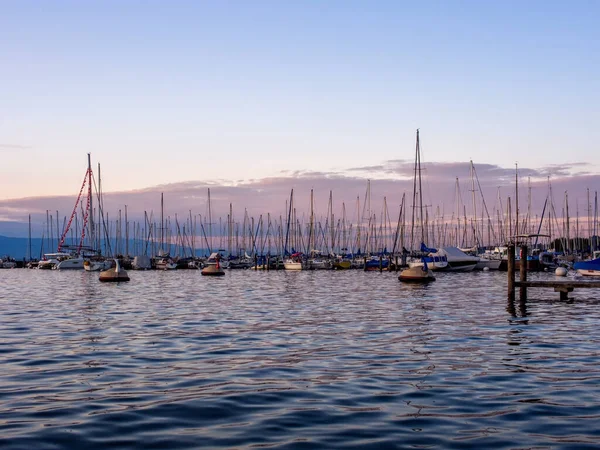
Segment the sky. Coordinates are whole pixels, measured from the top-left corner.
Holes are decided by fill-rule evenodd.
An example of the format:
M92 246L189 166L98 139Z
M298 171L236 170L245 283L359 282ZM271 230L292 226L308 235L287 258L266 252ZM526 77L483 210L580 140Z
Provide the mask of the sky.
M406 174L389 169L391 161L409 161L414 158L415 130L420 128L422 161L447 168L447 179L454 180L453 166L470 161L512 171L515 165L547 177L548 168L561 169L557 176L572 178L600 172L600 50L600 2L517 1L495 2L463 1L297 1L48 1L1 1L0 32L0 200L4 206L2 220L11 220L29 197L77 196L85 172L88 152L101 164L104 192L136 193L180 183L229 187L260 185L264 192L274 178L291 188L302 173L323 189L332 177L353 179L360 188L351 195L364 195L364 179L401 180Z

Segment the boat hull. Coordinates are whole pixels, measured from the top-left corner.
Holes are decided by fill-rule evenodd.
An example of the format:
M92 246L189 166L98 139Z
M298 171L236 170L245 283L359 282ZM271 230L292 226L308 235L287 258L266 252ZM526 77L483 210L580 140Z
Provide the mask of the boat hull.
M225 275L225 273L219 266L215 265L210 265L201 270L201 275L206 276L221 276Z
M286 270L302 270L302 266L301 262L285 262L283 263L285 271Z
M596 270L590 269L578 269L577 271L580 275L585 276L591 276L600 277L600 269Z
M573 267L580 275L587 276L600 276L600 259L595 259L593 260L576 262Z
M122 270L118 270L115 268L107 270L100 273L99 280L101 282L124 282L131 281L126 271Z
M400 273L398 277L399 281L403 282L416 283L427 283L436 280L431 270L426 270L422 267L415 266L404 270Z

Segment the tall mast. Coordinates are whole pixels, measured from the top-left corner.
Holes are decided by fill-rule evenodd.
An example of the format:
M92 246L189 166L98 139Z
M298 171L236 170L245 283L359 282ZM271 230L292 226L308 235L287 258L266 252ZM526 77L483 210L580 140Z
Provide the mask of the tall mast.
M29 213L28 222L28 254L29 252L28 258L30 262L32 258L32 251L31 232L31 216Z
M472 198L473 212L473 245L478 245L477 226L477 217L476 206L475 187L474 172L474 168L472 160L470 160L470 165L471 187Z
M125 257L128 258L129 256L129 225L128 218L127 205L125 205Z
M209 226L209 235L210 241L209 246L210 244L209 252L213 253L212 252L212 246L213 248L212 241L212 218L211 205L210 192L210 188L208 188L208 202Z
M456 241L455 243L456 247L461 247L460 238L460 231L461 227L460 216L460 194L459 179L460 178L456 177L455 187L456 209L456 221L457 225L456 234Z
M313 195L313 189L311 189L310 198L310 226L309 230L308 253L311 254L314 248L314 210L313 203L314 199Z
M567 246L567 252L570 253L570 225L569 221L568 200L568 193L569 192L565 191L565 199L566 219L566 239L567 243L566 248Z
M417 128L416 141L415 161L414 166L413 189L412 216L411 221L411 246L414 251L414 235L415 221L417 194L418 161L419 159L418 155L419 151L419 131Z
M527 215L526 234L532 233L531 232L530 226L531 220L531 212L532 192L531 181L531 177L528 177L528 210Z
M232 253L232 245L233 233L233 229L232 225L233 221L232 203L230 203L229 213L228 224L228 252L230 256Z
M518 235L519 223L519 206L518 201L519 203L518 190L518 168L516 162L515 165L515 213L516 217L515 224L515 236Z
M587 188L587 233L589 241L590 251L591 251L592 236L591 223L591 212L590 193L589 188Z
M163 193L161 193L161 224L160 228L161 230L160 247L160 251L162 252L164 248L164 200Z
M88 187L89 209L88 213L89 219L89 236L90 246L93 247L95 243L95 236L93 207L93 203L92 176L91 159L91 155L92 154L88 153Z
M421 242L425 241L424 233L423 212L422 188L421 171L420 145L419 138L419 131L417 128L417 141L416 146L417 150L418 168L418 173L419 195L420 221L421 231Z
M360 210L360 198L361 197L357 196L357 250L360 251L361 245L361 222L360 215L361 217Z
M333 205L332 192L330 189L330 196L329 200L330 208L330 223L331 245L331 250L332 254L334 252L335 238L334 215L333 210Z

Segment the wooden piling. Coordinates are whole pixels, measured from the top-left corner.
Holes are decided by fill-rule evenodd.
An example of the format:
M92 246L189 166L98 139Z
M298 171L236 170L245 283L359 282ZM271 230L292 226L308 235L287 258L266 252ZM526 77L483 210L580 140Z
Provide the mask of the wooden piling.
M515 297L515 244L509 244L508 249L508 271L507 275L508 279L508 297L509 301L514 301Z
M527 258L528 248L526 244L522 244L520 248L520 275L519 282L527 282ZM527 296L527 286L521 285L520 288L520 300L526 300Z

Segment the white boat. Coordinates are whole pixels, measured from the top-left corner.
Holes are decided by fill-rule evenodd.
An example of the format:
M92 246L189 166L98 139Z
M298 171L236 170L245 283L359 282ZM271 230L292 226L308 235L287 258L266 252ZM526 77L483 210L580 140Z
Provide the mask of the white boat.
M112 264L111 260L101 260L95 259L97 260L85 260L83 264L84 270L90 272L107 270L111 268Z
M576 262L573 267L580 275L585 276L591 276L596 277L600 276L600 258L589 260Z
M155 266L156 270L173 270L177 269L177 264L175 264L171 258L167 255L155 258Z
M485 270L486 268L489 270L499 270L500 266L502 262L500 259L489 259L482 257L481 257L479 262L476 263L474 270Z
M84 269L84 258L81 256L73 256L59 260L57 264L52 268L55 270L80 270Z
M151 260L148 256L144 255L138 255L140 256L135 256L132 265L132 269L135 270L150 270L152 266L151 264Z
M4 260L0 259L0 269L11 269L16 267L16 262L8 259Z
M427 264L430 270L435 271L439 271L448 269L448 262L445 256L434 254L429 254L426 258ZM413 258L407 262L409 268L418 267L423 267L424 263L423 258Z
M49 270L54 268L57 264L63 260L71 257L71 253L61 252L54 253L50 253L44 254L42 258L37 265L37 269L42 270Z
M312 258L308 260L307 261L307 269L310 270L329 270L333 268L333 265L330 260L325 259L321 258Z
M480 260L480 258L476 256L472 256L468 255L459 249L460 248L449 246L451 247L442 247L435 253L430 254L430 256L442 256L446 258L448 265L445 271L465 272L474 270L477 264Z
M285 258L283 261L284 269L287 270L302 270L302 254L300 253L293 253L289 258Z

